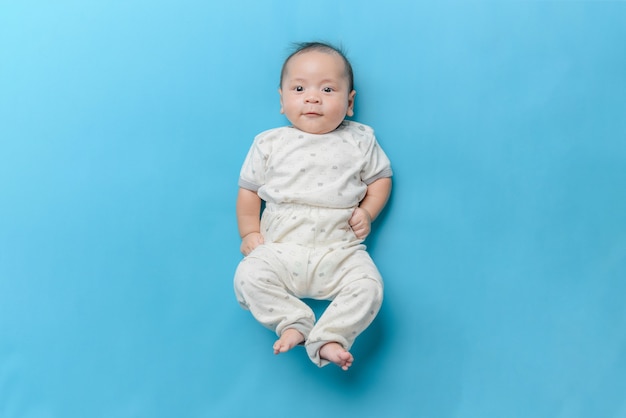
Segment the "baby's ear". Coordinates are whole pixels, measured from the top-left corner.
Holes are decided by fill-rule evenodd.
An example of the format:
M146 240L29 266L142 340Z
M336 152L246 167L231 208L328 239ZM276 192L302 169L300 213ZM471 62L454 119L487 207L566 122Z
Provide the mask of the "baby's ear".
M354 107L356 91L352 90L349 95L348 98L348 107L346 113L347 117L352 117L354 114Z
M280 98L280 113L283 114L284 114L283 103L282 93L282 89L280 88L279 87L278 91Z

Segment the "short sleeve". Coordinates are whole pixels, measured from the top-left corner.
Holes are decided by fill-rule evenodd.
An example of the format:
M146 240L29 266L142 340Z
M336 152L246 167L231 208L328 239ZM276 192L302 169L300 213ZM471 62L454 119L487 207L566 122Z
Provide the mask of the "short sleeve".
M381 178L391 177L393 174L390 161L385 153L378 143L373 131L368 132L364 157L365 163L361 171L361 177L364 183L368 185Z
M265 168L268 155L263 149L263 138L259 136L255 138L255 139L245 159L240 172L239 182L239 186L246 189L251 190L256 192L261 186L265 184Z

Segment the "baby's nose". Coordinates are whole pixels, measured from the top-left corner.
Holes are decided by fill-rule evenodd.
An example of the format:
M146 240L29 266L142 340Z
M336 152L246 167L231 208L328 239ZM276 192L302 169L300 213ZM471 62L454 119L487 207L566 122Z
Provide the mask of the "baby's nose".
M309 94L305 99L307 103L317 103L321 100L319 100L319 96L315 94Z

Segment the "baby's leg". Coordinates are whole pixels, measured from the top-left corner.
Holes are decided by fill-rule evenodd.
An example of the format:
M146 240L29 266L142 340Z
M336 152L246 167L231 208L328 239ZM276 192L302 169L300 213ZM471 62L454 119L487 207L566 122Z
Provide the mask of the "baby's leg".
M306 344L307 351L312 361L320 366L324 366L330 362L335 364L345 370L352 365L353 358L349 350L357 336L366 329L373 320L378 312L382 301L382 287L380 283L371 279L361 279L344 288L337 297L333 300L312 330Z
M335 273L338 281L337 286L338 291L332 295L334 298L309 334L306 345L307 351L312 361L321 367L331 362L346 370L352 364L353 358L349 351L356 337L368 327L374 319L379 310L382 303L383 291L382 280L379 273L368 254L364 251L358 251L339 264L340 268ZM330 270L326 270L323 277L327 277Z
M237 299L242 307L249 310L258 322L277 333L281 338L273 345L274 352L284 352L303 342L308 335L314 323L314 314L309 306L293 295L283 277L289 279L290 273L267 246L260 246L253 253L242 260L237 269L234 282Z

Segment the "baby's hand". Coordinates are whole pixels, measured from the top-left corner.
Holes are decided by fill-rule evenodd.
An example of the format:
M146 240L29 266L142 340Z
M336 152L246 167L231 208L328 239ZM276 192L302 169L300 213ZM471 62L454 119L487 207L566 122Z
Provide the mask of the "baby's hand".
M264 243L263 236L258 232L251 232L242 238L242 243L240 249L241 253L245 256L249 255L255 248Z
M368 212L364 209L357 207L354 211L349 221L349 223L355 234L358 239L365 239L369 234L371 230L371 218Z

